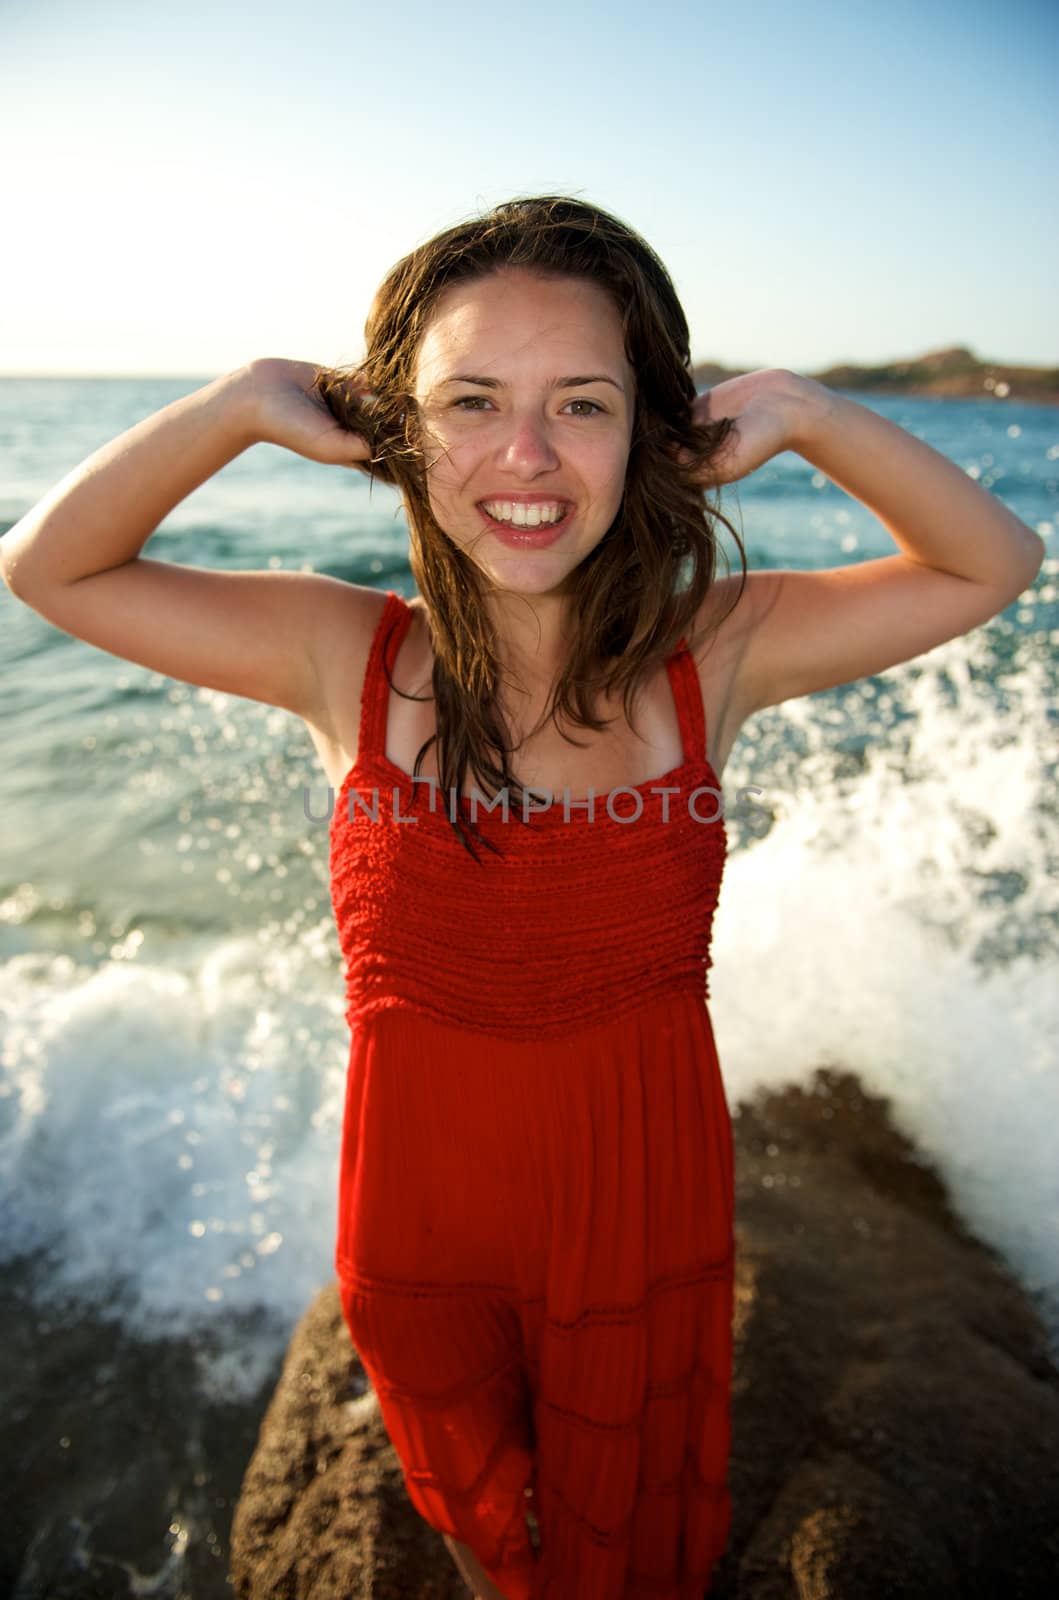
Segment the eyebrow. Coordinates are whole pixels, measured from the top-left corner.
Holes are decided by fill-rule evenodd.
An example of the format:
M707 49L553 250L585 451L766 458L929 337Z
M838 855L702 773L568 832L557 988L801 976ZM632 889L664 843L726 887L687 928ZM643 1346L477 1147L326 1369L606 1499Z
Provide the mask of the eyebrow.
M602 374L594 375L578 375L554 379L549 386L554 389L562 389L585 386L597 383L607 383L624 393L624 387L610 376ZM489 377L463 374L455 374L441 380L441 385L461 382L496 390L508 387L501 380Z

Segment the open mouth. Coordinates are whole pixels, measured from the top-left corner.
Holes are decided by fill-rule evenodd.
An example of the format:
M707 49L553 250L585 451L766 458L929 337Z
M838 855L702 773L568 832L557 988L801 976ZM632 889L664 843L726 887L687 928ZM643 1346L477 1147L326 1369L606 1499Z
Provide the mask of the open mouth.
M486 522L493 530L523 542L548 542L559 534L569 521L574 508L570 503L562 500L540 502L529 504L498 499L477 503Z

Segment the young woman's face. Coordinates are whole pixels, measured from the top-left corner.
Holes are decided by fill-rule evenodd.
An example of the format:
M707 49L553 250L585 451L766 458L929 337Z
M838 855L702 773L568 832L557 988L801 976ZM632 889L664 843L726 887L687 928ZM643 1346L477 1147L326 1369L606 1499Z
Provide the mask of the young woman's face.
M440 527L498 588L533 596L561 592L568 577L608 532L622 501L634 416L634 373L626 358L620 317L610 297L592 282L572 277L542 277L506 267L485 278L451 287L441 297L420 345L415 386L432 512Z

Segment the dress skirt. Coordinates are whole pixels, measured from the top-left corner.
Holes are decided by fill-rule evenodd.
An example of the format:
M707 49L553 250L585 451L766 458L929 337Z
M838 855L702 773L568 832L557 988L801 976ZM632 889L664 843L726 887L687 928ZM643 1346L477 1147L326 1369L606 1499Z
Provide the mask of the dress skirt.
M700 1600L728 1538L734 1200L731 1124L705 995L686 987L545 1043L488 1036L394 1004L353 1025L345 1114L336 1262L345 1317L402 1466L412 1504L433 1527L467 1545L508 1600Z

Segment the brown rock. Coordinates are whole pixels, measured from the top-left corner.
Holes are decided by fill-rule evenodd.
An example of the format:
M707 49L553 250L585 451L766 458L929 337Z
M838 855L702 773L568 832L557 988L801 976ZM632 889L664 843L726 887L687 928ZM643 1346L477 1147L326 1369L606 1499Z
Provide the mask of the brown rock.
M234 1593L242 1600L323 1600L400 1599L414 1595L425 1600L466 1600L467 1591L438 1534L410 1507L396 1454L383 1428L377 1404L343 1322L337 1289L332 1285L320 1293L298 1326L245 1479L232 1527L232 1573Z
M820 1070L811 1086L763 1095L736 1116L738 1258L731 1539L710 1600L866 1600L870 1597L966 1596L1051 1600L1059 1567L1059 1378L1034 1309L998 1258L958 1225L939 1181L893 1128L883 1102L868 1095L852 1076ZM233 1527L233 1582L241 1600L355 1600L362 1596L463 1597L467 1594L439 1536L411 1508L393 1451L349 1340L333 1286L322 1293L298 1328L245 1481Z
M1042 405L1059 405L1059 369L983 361L965 346L952 346L918 356L867 367L850 363L835 364L807 375L831 389L887 395L916 395ZM691 369L697 389L712 388L751 369L725 367L715 362L701 362Z

